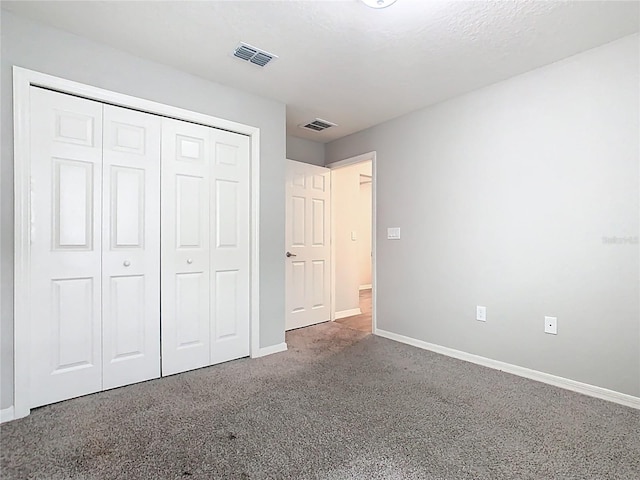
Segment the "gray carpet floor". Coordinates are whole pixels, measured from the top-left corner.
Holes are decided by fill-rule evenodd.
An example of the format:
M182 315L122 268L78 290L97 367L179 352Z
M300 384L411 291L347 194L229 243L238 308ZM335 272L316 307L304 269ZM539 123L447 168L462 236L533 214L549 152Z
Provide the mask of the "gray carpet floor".
M29 417L4 424L0 429L2 478L7 479L516 479L640 479L640 411L613 404L393 342L333 323L298 330L287 334L288 352L254 360L246 359L92 395L33 410Z

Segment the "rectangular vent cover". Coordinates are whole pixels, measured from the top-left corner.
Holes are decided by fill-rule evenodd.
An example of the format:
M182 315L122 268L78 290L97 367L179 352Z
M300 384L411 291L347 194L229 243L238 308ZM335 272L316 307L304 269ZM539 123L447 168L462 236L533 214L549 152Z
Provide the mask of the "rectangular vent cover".
M240 43L233 53L234 56L242 60L247 61L261 67L266 66L270 62L278 58L276 55L264 51L245 43Z
M304 125L298 125L303 128L318 132L325 130L331 127L337 126L337 124L321 119L317 118L315 120Z

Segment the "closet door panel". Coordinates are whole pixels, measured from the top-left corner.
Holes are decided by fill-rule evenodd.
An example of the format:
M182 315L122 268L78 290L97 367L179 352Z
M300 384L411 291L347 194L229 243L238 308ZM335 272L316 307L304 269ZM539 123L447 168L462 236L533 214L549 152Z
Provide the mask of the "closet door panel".
M249 182L250 162L249 137L234 133L212 129L210 134L213 158L212 163L212 186L211 205L212 217L210 225L212 242L211 251L211 292L211 363L218 363L246 356L250 354L249 283L249 257L250 187Z
M30 266L31 327L30 350L30 408L98 391L102 384L100 272L101 252L101 222L102 104L38 88L33 86L30 90L31 102L31 151Z
M161 117L109 105L104 105L103 207L103 266L102 275L103 321L102 329L103 347L103 388L107 389L159 377L160 373L160 169Z
M210 327L209 323L210 305L210 234L209 230L210 214L210 147L209 142L210 128L170 119L163 119L162 124L162 291L162 374L167 375L210 365Z

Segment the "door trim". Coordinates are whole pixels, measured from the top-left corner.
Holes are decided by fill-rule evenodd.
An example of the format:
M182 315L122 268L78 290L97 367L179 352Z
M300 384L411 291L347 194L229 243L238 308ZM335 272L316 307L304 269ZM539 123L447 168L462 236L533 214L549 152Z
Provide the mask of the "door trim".
M260 129L255 127L196 112L103 89L19 67L13 66L14 149L14 343L14 418L24 417L30 414L29 397L30 301L28 287L29 283L30 257L29 253L31 208L30 193L30 142L29 138L30 118L30 90L32 86L41 87L109 104L243 134L250 138L250 286L250 352L252 359L261 355L259 340L259 231L260 209Z
M351 157L325 165L326 168L333 170L367 161L372 161L372 220L371 227L372 267L372 333L377 335L377 244L376 240L377 224L376 216L377 206L377 151L373 151ZM331 193L332 197L331 206L331 311L331 321L338 319L335 309L335 285L336 281L335 248L335 202L333 198L334 191L332 187Z

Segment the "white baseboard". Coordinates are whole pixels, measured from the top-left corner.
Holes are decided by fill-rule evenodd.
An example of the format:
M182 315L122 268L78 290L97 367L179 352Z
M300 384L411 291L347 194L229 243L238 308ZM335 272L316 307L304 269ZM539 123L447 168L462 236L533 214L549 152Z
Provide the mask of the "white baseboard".
M372 288L372 284L368 284L364 285L360 285L359 289L360 291L365 290L371 289Z
M374 334L386 338L444 355L527 378L589 396L609 401L640 410L640 398L619 392L557 376L507 363L426 342L376 328Z
M14 420L15 416L14 415L14 407L12 406L7 408L0 410L0 423L4 423L9 421Z
M360 308L354 308L356 309L342 310L344 311L335 312L335 320L357 315L360 315L362 312Z
M257 354L251 358L258 358L277 353L283 352L287 350L287 345L284 341L283 343L262 348L260 348Z

